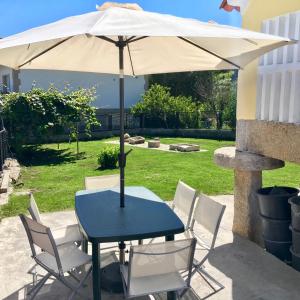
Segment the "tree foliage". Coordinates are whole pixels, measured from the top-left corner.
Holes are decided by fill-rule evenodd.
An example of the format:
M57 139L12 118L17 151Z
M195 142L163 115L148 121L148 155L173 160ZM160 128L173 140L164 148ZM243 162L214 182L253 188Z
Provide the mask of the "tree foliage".
M198 114L197 104L193 102L191 97L182 96L172 96L170 92L171 88L167 87L157 84L153 84L145 93L140 101L132 107L131 112L135 115L145 115L151 123L158 125L162 125L163 127L170 128L178 126L193 127L193 123L195 122L195 118L192 117Z
M183 95L187 97L191 97L192 101L196 102L201 112L201 118L204 120L208 120L212 118L216 121L216 127L219 129L223 127L225 121L234 130L236 121L236 81L237 73L232 71L205 71L203 72L190 72L184 73L162 74L154 75L150 76L149 82L150 86L154 84L160 84L169 87L171 94L175 96Z
M195 88L197 93L201 98L205 100L204 104L207 112L213 114L216 120L216 125L217 129L222 129L224 123L224 119L225 111L230 103L234 100L235 92L235 85L233 81L233 77L234 73L231 71L226 72L222 71L220 72L209 72L207 77L205 81L196 81Z
M37 142L42 142L49 136L63 133L68 130L71 138L78 136L78 124L82 123L84 127L86 134L90 135L91 126L99 124L96 118L95 109L91 104L95 95L94 89L83 89L71 90L67 88L61 92L54 87L52 85L47 91L39 88L34 88L27 92L13 93L7 94L2 96L2 112L6 126L9 130L11 137L11 142L16 150L33 139Z

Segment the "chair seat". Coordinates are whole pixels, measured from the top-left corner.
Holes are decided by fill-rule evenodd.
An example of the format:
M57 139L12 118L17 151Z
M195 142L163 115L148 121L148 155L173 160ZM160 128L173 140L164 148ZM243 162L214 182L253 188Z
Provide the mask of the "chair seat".
M75 245L67 244L66 245L62 245L57 247L62 266L62 269L64 273L72 270L73 269L91 262L91 256L85 253L78 249ZM36 256L36 260L38 260L43 265L57 273L59 273L55 257L46 252L42 252Z
M164 291L175 291L188 288L186 283L179 272L170 273L159 275L147 276L135 278L131 278L130 284L130 288L128 292L128 297L133 297L143 295L147 295L155 293L159 291L163 292ZM122 276L127 286L128 278L128 265L121 265L120 267Z
M69 243L79 242L83 240L83 237L80 231L78 224L75 224L52 230L53 237L57 246Z

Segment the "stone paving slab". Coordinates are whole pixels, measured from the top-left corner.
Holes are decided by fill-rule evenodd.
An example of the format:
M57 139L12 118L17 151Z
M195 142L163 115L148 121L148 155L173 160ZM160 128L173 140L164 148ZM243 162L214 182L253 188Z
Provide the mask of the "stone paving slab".
M233 196L217 196L216 200L227 205L224 217L221 224L220 232L215 251L205 265L206 271L224 285L224 289L214 294L212 290L200 276L195 276L192 281L192 289L182 299L187 300L207 299L218 300L288 300L299 299L300 289L300 274L274 257L252 242L232 234L231 230L233 217ZM0 299L7 300L17 300L26 299L26 291L31 288L32 278L31 272L34 264L30 256L29 245L24 230L18 217L4 218L0 224ZM69 290L59 282L51 279L40 292L36 299L41 300L67 299L70 294ZM62 212L42 214L43 222L53 228L74 223L76 219L73 211L64 211ZM124 296L109 293L102 291L103 300L121 300ZM107 252L102 258L102 266L116 259L115 254ZM80 291L91 298L91 278L89 278L87 286ZM154 297L159 300L166 300L166 294L161 294ZM135 300L149 299L147 297L141 297Z

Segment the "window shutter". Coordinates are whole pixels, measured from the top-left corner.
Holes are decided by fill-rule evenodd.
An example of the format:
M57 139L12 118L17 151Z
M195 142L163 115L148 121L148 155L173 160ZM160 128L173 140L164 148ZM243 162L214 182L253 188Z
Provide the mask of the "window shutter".
M257 119L269 121L277 121L289 123L300 123L300 41L298 44L282 47L266 54L260 58L258 70L257 95ZM290 39L300 40L300 11L299 11L263 21L262 26L262 32L292 38Z

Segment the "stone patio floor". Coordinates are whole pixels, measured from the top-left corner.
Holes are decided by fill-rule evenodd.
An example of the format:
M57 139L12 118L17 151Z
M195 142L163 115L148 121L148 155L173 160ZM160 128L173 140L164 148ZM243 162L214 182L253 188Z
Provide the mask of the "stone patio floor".
M255 244L238 236L233 235L231 231L233 218L233 196L218 196L214 199L227 205L223 219L214 253L206 263L206 270L226 287L213 295L212 290L200 276L193 277L192 288L182 299L194 300L199 299L224 300L222 299L243 300L253 299L258 300L286 300L299 299L300 291L300 274L265 251ZM34 263L30 256L29 245L20 221L18 217L5 218L0 224L0 299L11 300L26 299L26 291L31 288L32 278L31 274ZM58 281L50 279L35 299L42 300L67 299L70 294L69 290ZM60 212L43 214L43 223L56 227L74 223L76 219L73 211ZM122 295L112 294L102 291L102 300L114 300L123 299ZM102 257L102 266L116 259L113 253L105 253ZM92 298L91 276L88 280L88 286L81 290L87 297ZM165 294L155 295L156 299L163 300L167 298ZM147 299L149 297L138 298L138 300Z

